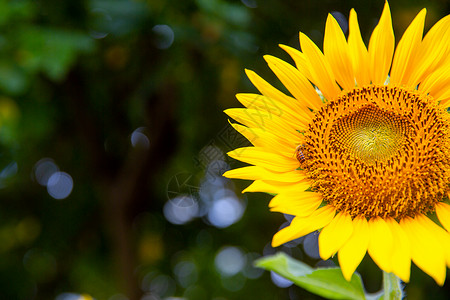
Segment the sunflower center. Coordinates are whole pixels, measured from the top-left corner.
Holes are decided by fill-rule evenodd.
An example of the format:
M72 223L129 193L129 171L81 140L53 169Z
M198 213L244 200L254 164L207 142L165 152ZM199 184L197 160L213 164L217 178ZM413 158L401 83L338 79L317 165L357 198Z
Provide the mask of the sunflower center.
M368 218L379 216L400 219L406 216L414 217L418 213L428 213L449 190L450 148L449 115L436 105L431 97L420 94L416 91L396 87L371 85L367 87L357 88L330 102L316 113L305 135L306 141L302 148L301 168L306 170L312 182L312 188L323 194L325 201L334 206L339 211L346 211L353 217L362 215Z
M341 151L347 151L366 163L371 164L377 161L384 161L391 157L405 140L405 136L408 132L408 124L406 119L393 113L383 111L373 105L370 104L352 113L343 117L334 124L332 128L331 136L336 146L341 147Z

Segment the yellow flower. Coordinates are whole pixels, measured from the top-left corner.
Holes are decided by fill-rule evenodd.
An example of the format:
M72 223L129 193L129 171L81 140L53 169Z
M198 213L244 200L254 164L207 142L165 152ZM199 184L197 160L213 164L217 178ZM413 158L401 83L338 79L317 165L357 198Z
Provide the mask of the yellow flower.
M447 202L450 189L450 118L447 109L450 103L450 15L444 18L434 25L423 38L423 32L426 10L420 11L405 32L396 48L389 5L386 1L379 23L372 33L368 49L362 39L355 10L350 11L348 39L330 14L326 23L323 52L304 34L300 33L301 52L288 46L280 45L294 60L296 67L272 56L264 56L267 63L292 96L276 89L253 72L247 69L247 75L261 94L238 94L237 98L246 108L225 110L231 118L240 123L231 125L254 145L229 152L229 156L252 165L226 172L225 177L255 180L245 191L277 194L269 204L271 210L296 216L291 224L274 235L272 245L277 246L320 229L319 246L321 258L327 259L337 253L343 274L348 281L367 252L382 270L396 274L405 282L409 282L411 261L442 285L446 275L446 266L450 266L450 206Z

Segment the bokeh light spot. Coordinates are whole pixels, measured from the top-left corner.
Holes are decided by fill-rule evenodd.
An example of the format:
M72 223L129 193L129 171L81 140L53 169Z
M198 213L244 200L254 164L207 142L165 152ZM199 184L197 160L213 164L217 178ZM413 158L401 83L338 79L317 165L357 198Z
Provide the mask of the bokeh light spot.
M73 187L73 179L68 173L64 172L54 172L50 177L47 184L47 190L50 196L54 198L59 200L67 198L71 194Z
M54 299L57 300L93 300L93 298L89 295L85 294L69 293L61 293Z
M225 228L231 225L240 220L244 212L244 207L236 197L229 196L227 197L221 198L214 201L208 213L208 220L215 226L219 228Z
M288 280L280 275L272 271L270 272L271 278L272 280L275 285L281 288L285 288L290 287L293 283L292 281Z
M133 147L137 148L148 149L150 146L150 142L148 138L145 134L144 131L145 131L145 127L140 127L133 131L133 132L131 135L131 143Z
M218 272L224 276L232 276L236 274L241 271L245 267L246 259L243 252L239 248L230 246L224 248L219 251L215 258L215 265Z
M303 245L305 253L310 257L315 259L319 259L320 257L319 251L318 240L319 233L316 231L309 234L304 238Z
M167 49L171 46L174 41L174 33L171 27L167 25L163 24L158 24L160 25L155 25L152 29L152 31L156 34L155 43L157 48L162 49Z
M171 288L173 285L173 281L169 276L165 275L159 275L153 279L150 284L150 292L151 292L160 296L164 296Z
M163 208L163 212L166 219L173 224L181 225L186 223L190 221L198 215L199 207L197 201L194 197L186 195L181 195L170 200L166 202Z
M43 158L36 163L34 167L34 177L39 184L46 187L49 179L54 173L59 171L59 169L55 162L52 159L48 158Z
M176 276L176 278L180 285L185 288L196 283L198 278L198 273L196 265L193 262L189 261L182 261L178 263L177 263L173 271Z

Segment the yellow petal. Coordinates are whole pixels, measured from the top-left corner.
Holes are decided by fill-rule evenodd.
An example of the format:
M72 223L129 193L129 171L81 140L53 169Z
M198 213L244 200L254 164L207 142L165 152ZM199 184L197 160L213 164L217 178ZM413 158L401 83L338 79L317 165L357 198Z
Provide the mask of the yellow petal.
M266 130L259 128L251 128L241 125L229 122L230 124L237 132L241 134L251 143L256 147L266 148L274 151L285 156L294 156L295 151L293 151L295 144L290 143L274 135Z
M245 72L248 77L253 84L263 95L275 100L289 107L295 111L298 109L303 109L299 104L299 102L294 98L286 95L271 85L254 72L250 70L246 69Z
M257 94L245 93L240 93L236 95L238 101L248 108L266 111L268 114L277 116L281 117L287 121L292 124L296 124L299 122L303 123L304 122L309 123L314 115L310 110L306 110L299 107L298 109L293 109L280 102L268 97L261 95Z
M408 82L408 86L415 86L430 74L434 73L437 68L442 65L444 61L448 59L450 48L449 49L450 41L448 38L442 38L448 36L450 33L450 14L437 22L428 32L421 43L419 51L413 64L414 68Z
M384 84L387 78L392 61L393 51L394 53L395 42L394 31L393 33L391 14L387 0L386 2L381 17L378 24L374 30L370 39L368 52L369 58L369 65L370 77L373 84Z
M447 98L449 94L450 82L450 64L446 64L441 67L437 69L431 74L423 80L418 89L423 92L431 95L437 102L442 98Z
M304 191L311 186L308 181L301 181L294 183L287 183L283 182L271 181L255 180L252 184L242 191L242 193L249 192L261 192L273 194L277 194L279 193L296 191L300 193Z
M350 12L349 23L349 29L348 46L353 69L358 86L368 85L370 82L369 74L368 70L369 66L368 59L368 52L366 47L361 36L360 30L357 18L357 14L353 8Z
M440 105L441 105L446 108L450 107L450 95L447 97L441 97L440 101Z
M405 282L409 282L410 277L411 261L411 247L408 239L405 233L399 224L392 218L387 218L386 223L389 227L393 237L394 243L392 255L392 272L395 274Z
M306 178L306 175L302 171L296 170L289 172L281 172L283 173L272 172L262 167L256 166L249 166L236 169L230 170L224 173L223 176L229 178L241 179L250 180L267 180L285 182L298 182Z
M263 110L271 114L278 116L283 116L284 112L280 105L284 105L281 102L263 95L250 93L240 93L235 95L239 102L243 104L246 108L257 109Z
M401 220L400 224L409 239L411 246L411 256L414 263L426 273L432 277L439 285L443 285L446 275L446 268L444 252L441 245L433 233L428 230L417 221L411 218L405 218Z
M450 86L449 84L442 95L441 95L436 99L443 107L448 108L450 105Z
M365 217L358 217L353 220L353 231L351 236L346 242L340 249L338 253L338 258L341 269L344 276L349 282L351 278L357 267L360 263L364 257L367 250L368 245L369 241L369 229L368 224Z
M370 232L370 238L368 248L368 252L374 261L380 268L388 273L392 271L392 260L393 238L390 229L384 220L379 217L369 219L368 223Z
M291 141L294 145L298 145L299 141L303 141L303 135L297 131L303 131L307 129L307 125L297 124L297 126L295 127L282 118L274 115L269 114L263 111L253 109L237 108L233 108L231 109L227 109L223 112L238 122L251 128L259 128L267 130L273 134L283 139Z
M319 96L307 78L302 75L297 69L285 62L277 58L272 56L266 55L264 57L268 64L271 69L293 96L310 108L315 110L319 110L323 105L321 100Z
M309 202L313 201L315 202L322 201L323 197L321 194L309 191L295 191L290 193L286 192L285 193L281 193L276 196L270 201L269 206L271 208L276 206L288 204L292 202Z
M239 124L233 123L229 121L229 123L236 131L242 135L251 143L255 146L263 147L264 144L261 143L261 139L259 134L254 131L257 129L262 130L258 128L250 128Z
M389 83L401 85L403 83L407 83L413 69L417 67L414 63L415 62L415 58L418 53L422 39L426 13L426 9L422 9L409 26L403 35L396 49L392 65L392 69Z
M337 252L347 241L351 235L353 231L353 226L351 217L346 213L340 211L335 217L328 225L323 228L319 236L319 246L320 254L321 258L325 260L329 258Z
M340 88L335 81L335 76L330 66L317 46L304 34L300 32L300 42L303 53L307 60L308 64L308 68L310 72L312 77L312 81L320 90L323 94L326 99L331 100L335 99L340 92Z
M423 215L419 215L416 219L417 221L421 223L421 225L425 227L430 233L435 235L437 239L441 244L443 250L447 266L449 266L450 268L450 234L427 217Z
M294 193L283 193L279 194L273 198L269 204L271 211L278 212L303 217L309 216L319 207L322 202L323 197L319 194L307 191L301 192L296 192Z
M288 157L284 156L268 151L264 148L254 147L244 147L233 150L227 153L230 157L247 163L262 167L275 172L286 172L295 170L299 167L299 163L295 157Z
M270 209L270 211L274 212L278 212L286 214L293 215L301 217L306 217L311 215L320 206L321 202L315 201L310 201L312 202L299 203L294 205L294 204L285 205L281 206L277 206Z
M440 222L447 231L450 232L450 205L446 204L448 203L441 202L436 205L436 213L438 218Z
M309 70L309 64L306 57L305 56L302 52L294 48L284 45L278 45L289 54L294 61L299 72L304 76L310 80L312 80L312 78L311 74Z
M353 89L355 85L354 74L351 61L349 54L348 44L339 24L331 14L328 14L325 31L324 40L324 55L335 75L336 79L340 86L347 90Z
M328 205L315 211L314 213L307 217L295 217L292 221L288 227L284 228L275 234L272 241L272 246L277 247L287 242L295 239L322 228L332 221L336 211L332 206Z

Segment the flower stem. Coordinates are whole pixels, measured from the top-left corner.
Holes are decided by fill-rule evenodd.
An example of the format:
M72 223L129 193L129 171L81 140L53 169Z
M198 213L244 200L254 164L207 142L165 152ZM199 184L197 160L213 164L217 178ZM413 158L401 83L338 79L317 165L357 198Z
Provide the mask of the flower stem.
M388 273L384 271L383 272L383 287L384 293L383 300L401 300L403 297L403 293L401 284L401 280L397 276L392 273Z

